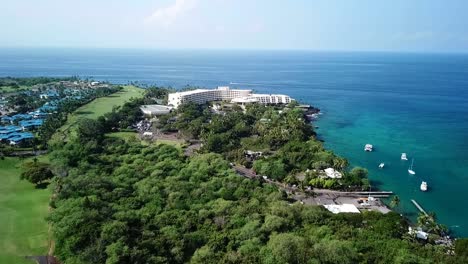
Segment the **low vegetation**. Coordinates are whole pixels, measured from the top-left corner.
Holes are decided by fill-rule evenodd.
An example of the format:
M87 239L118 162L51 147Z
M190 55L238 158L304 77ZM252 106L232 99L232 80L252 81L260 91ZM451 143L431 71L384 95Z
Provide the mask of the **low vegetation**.
M71 112L69 111L65 112L66 117L60 117L67 122L62 122L59 127L55 126L49 132L56 135L53 136L54 141L60 142L66 139L69 135L73 133L74 128L79 121L86 118L95 119L107 113L114 111L123 105L132 98L142 98L144 90L141 89L134 86L124 86L120 91L114 92L95 99L87 104L75 109Z

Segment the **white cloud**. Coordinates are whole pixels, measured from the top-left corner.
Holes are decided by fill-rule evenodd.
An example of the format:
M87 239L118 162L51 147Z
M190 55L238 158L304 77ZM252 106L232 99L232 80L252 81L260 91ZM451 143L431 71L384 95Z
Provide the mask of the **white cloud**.
M160 26L164 28L168 28L176 22L178 18L185 14L196 6L196 0L176 0L173 4L168 6L156 9L148 18L147 16L146 22L149 24Z

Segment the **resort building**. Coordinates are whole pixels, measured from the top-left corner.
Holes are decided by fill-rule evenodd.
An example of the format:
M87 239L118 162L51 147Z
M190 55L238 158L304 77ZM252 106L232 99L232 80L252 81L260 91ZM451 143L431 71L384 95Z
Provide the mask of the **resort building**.
M289 96L280 94L250 94L249 96L237 98L232 99L231 102L234 103L242 104L242 105L251 103L270 104L286 104L290 103L292 99Z
M222 86L215 89L198 89L190 91L171 93L168 97L168 104L177 108L181 104L188 102L193 102L199 104L203 104L212 101L229 101L233 103L244 104L252 103L271 104L289 104L293 99L286 95L276 94L253 94L251 90L230 89L228 86Z
M229 101L235 98L244 97L250 95L252 91L250 90L245 90L231 89L226 86L222 87L218 87L217 89L198 89L189 91L172 93L168 97L168 104L173 106L176 108L181 104L188 102L193 102L199 104L203 104L212 101Z

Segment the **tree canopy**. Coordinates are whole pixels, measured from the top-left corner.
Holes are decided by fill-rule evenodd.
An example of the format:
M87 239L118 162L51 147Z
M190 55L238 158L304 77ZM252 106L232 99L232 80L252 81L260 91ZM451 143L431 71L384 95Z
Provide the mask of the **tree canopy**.
M320 207L287 202L276 188L260 181L248 179L236 175L222 155L214 153L199 154L192 157L185 157L179 149L168 145L143 145L138 142L126 142L120 139L103 137L98 147L88 147L80 137L88 138L88 133L80 133L78 137L52 152L53 168L65 167L67 176L57 177L55 181L58 192L51 203L54 208L49 218L56 243L56 255L64 263L298 263L437 263L451 262L452 258L445 254L442 247L409 242L403 239L408 226L401 216L395 213L384 214L373 212L335 215ZM83 122L78 125L87 127L79 130L101 133L96 122ZM363 170L355 170L357 176L362 176Z
M45 181L50 179L54 176L49 166L49 164L41 162L35 161L31 161L33 162L28 162L23 165L23 170L21 174L21 179L25 179L32 183L37 185Z

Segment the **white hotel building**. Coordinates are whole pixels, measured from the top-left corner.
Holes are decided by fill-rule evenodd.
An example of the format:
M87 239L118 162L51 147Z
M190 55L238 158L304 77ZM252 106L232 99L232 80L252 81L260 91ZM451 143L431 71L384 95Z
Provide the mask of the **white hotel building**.
M227 86L223 86L216 89L198 89L189 91L172 93L168 95L168 105L172 105L176 108L180 105L186 102L193 102L199 104L203 104L212 101L229 101L242 104L249 103L274 104L286 104L292 101L293 99L286 95L272 94L252 94L252 90L247 90L231 89Z

